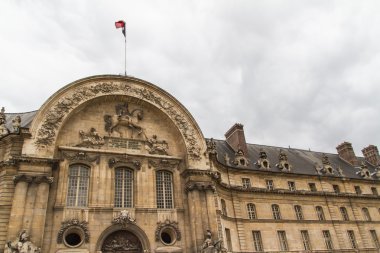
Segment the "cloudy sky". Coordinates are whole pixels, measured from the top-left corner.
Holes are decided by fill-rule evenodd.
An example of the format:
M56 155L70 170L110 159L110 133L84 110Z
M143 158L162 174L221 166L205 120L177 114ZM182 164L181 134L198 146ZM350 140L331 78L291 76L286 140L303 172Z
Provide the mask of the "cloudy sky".
M121 31L115 29L114 22L123 18L127 24L127 74L155 83L176 97L192 114L200 126L205 137L224 138L224 134L236 121L244 124L247 142L253 143L315 150L335 153L335 146L344 141L352 142L357 155L361 155L360 149L370 144L380 145L380 1L286 0L281 1L229 0L116 1L98 0L79 1L33 0L0 0L0 106L5 106L7 112L19 112L37 110L50 95L66 84L87 76L102 74L120 74L124 72L124 43Z

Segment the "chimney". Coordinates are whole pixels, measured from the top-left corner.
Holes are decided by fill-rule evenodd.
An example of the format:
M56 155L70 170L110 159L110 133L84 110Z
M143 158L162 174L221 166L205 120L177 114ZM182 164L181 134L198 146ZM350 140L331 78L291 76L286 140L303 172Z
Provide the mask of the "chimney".
M240 149L245 153L243 154L247 155L247 145L245 139L244 131L243 129L243 125L238 123L236 123L225 133L226 141L234 150L236 152Z
M348 162L352 165L355 166L359 165L358 161L356 157L351 143L347 142L343 142L343 143L337 146L336 148L340 158L341 158Z
M375 166L380 164L380 159L379 152L377 146L371 145L370 145L367 147L362 149L362 152L365 158L365 160Z

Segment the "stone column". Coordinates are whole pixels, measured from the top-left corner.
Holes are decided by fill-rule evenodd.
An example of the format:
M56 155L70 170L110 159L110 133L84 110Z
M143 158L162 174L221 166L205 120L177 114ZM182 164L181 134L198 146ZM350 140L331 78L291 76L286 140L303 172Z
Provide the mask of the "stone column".
M188 204L189 210L190 226L192 233L191 232L193 250L191 251L195 253L199 251L199 248L203 241L204 233L202 226L200 211L200 203L199 192L196 190L189 190L188 193Z
M31 237L31 241L35 243L39 247L41 247L44 233L45 220L46 216L50 185L53 181L53 177L41 176L34 179L37 186L37 192L35 201L34 205L33 218L30 233Z
M18 236L19 232L23 229L22 227L23 223L23 219L25 208L27 193L29 184L32 180L32 176L22 175L18 175L14 177L14 182L16 185L12 204L11 213L9 221L8 234L8 240L15 240Z

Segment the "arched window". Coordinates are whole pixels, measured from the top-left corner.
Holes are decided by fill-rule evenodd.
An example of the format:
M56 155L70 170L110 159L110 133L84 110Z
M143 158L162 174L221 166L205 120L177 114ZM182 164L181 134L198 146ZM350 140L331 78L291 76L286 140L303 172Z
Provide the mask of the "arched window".
M362 212L365 220L367 221L371 221L372 220L369 212L367 208L362 208Z
M222 214L227 216L227 212L226 203L224 199L221 199L221 202Z
M302 220L304 219L302 209L303 208L299 205L295 205L294 208L297 220Z
M273 204L272 207L273 218L277 220L281 219L280 209L278 205L277 204Z
M76 207L83 207L87 206L88 198L89 176L89 168L86 166L80 164L76 164L69 167L68 185L67 198L67 206Z
M172 173L167 171L157 171L156 174L156 186L157 204L157 208L173 208L173 190Z
M133 172L131 169L125 168L118 168L116 169L115 170L115 191L114 206L117 207L133 207Z
M319 220L325 220L324 211L323 213L323 208L320 206L316 206L316 212Z
M247 206L248 218L251 219L255 219L257 218L255 205L252 203L248 203Z
M349 219L349 217L347 211L345 207L340 207L340 211L342 216L342 218L344 221L348 221Z

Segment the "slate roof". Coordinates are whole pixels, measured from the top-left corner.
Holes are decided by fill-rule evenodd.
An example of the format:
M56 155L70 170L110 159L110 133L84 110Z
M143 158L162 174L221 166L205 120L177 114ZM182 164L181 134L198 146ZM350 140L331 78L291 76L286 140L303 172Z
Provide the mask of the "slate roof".
M248 154L245 155L249 162L248 166L235 165L231 162L235 160L235 152L225 140L214 140L216 144L217 156L217 160L222 164L227 166L234 167L238 169L242 169L267 171L267 169L260 168L255 164L259 159L260 148L264 150L270 163L270 167L269 171L273 172L284 173L278 168L276 166L279 162L279 155L281 148L286 155L287 155L289 163L292 167L290 171L285 173L295 174L312 175L318 175L318 174L315 168L315 164L322 166L322 152L318 152L291 148L285 148L254 144L247 144ZM334 170L334 174L321 174L324 176L336 177L340 178L342 177L338 172L337 168L339 167L342 169L344 177L348 178L363 179L357 172L359 172L361 166L354 166L339 157L338 154L333 154L325 153L329 160L331 166ZM367 167L371 174L375 171L375 166L371 165L370 163L366 162ZM229 157L230 163L227 165L225 159L225 153ZM357 157L360 165L364 161L365 161L363 157ZM372 176L369 180L377 179L373 176Z
M29 128L31 123L34 118L34 117L38 111L38 110L34 111L19 113L5 113L6 119L6 127L11 131L13 130L12 123L12 119L19 115L21 118L21 127Z

